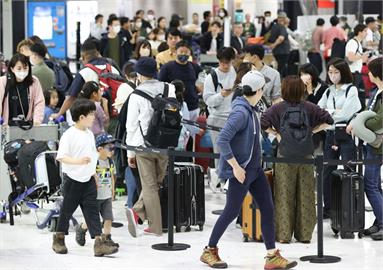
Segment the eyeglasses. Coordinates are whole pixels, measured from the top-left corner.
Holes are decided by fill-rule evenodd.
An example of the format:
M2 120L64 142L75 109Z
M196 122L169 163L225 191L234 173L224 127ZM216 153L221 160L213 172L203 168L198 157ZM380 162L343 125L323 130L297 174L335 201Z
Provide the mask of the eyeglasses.
M104 146L105 150L110 151L111 152L115 150L115 146L113 145L106 145L108 146Z

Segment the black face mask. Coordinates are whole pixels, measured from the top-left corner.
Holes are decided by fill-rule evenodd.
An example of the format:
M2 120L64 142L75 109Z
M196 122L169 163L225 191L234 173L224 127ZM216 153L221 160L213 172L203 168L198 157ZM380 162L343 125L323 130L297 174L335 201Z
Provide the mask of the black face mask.
M184 63L188 61L189 57L188 55L177 55L177 59L182 63Z

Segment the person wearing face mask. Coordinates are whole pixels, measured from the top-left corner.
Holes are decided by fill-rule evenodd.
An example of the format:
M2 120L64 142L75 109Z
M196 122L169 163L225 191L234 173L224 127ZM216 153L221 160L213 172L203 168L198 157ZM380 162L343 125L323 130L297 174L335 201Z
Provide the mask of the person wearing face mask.
M104 35L101 41L101 46L100 51L102 56L109 58L113 60L118 64L121 69L123 65L129 58L129 41L124 32L121 32L121 26L119 18L115 17L111 17L108 21L108 33Z
M242 35L247 38L252 37L254 37L256 31L255 26L253 22L251 22L251 16L248 12L245 16L245 23L243 23L243 30L244 28Z
M171 29L168 33L167 31L166 37L167 45L170 47L166 50L161 52L156 56L157 66L158 70L164 65L169 62L176 60L177 56L176 51L176 44L180 41L182 40L182 36L181 32L177 29ZM190 62L192 60L191 56L190 58Z
M148 40L142 40L137 43L135 50L133 54L133 58L128 61L131 62L135 64L141 57L153 57L152 53L152 49L151 44Z
M356 160L356 148L353 140L351 136L336 137L335 128L335 124L343 123L347 123L352 119L353 115L359 111L362 107L358 95L358 89L352 84L353 78L348 64L344 59L334 58L328 64L328 81L330 85L328 89L323 95L318 104L322 108L327 110L334 120L334 124L327 131L324 149L324 159L339 159L340 156L344 160ZM323 174L323 187L324 207L323 218L330 218L331 192L331 175L332 171L336 170L338 166L325 166ZM355 170L355 166L345 166L344 170L349 170L350 167Z
M305 86L305 94L306 100L314 104L318 104L319 101L322 97L324 93L328 88L327 84L320 79L319 77L319 73L315 66L310 63L308 63L301 66L300 67L298 73Z
M43 90L44 91L51 89L55 84L55 75L54 71L47 66L44 61L45 56L47 53L47 49L45 45L36 43L37 44L33 44L30 48L31 52L30 61L32 65L32 75L37 77L39 80Z
M137 17L136 17L134 21L134 30L136 31L139 38L145 38L147 34L147 29L149 28L145 28L143 25L143 22L141 18Z
M38 125L42 123L44 117L45 101L42 88L38 78L32 76L32 69L28 58L22 54L16 53L10 60L8 67L8 73L4 76L0 77L0 101L1 99L0 108L1 116L4 122L3 125L17 125L19 120L26 121L33 121L34 125Z
M204 34L201 39L200 42L201 49L201 53L206 54L217 54L218 50L223 47L224 44L223 39L223 34L221 33L222 25L219 21L215 21L211 24L210 29L210 31Z
M159 31L158 34L158 40L163 41L167 40L165 38L165 36L167 31L166 26L166 18L164 17L159 17L157 21L157 27Z
M151 26L153 30L156 26L156 21L155 14L154 10L151 9L147 11L147 21Z
M195 85L199 74L202 70L200 66L196 64L189 61L191 54L192 50L186 41L181 41L176 44L176 60L163 65L160 71L158 78L161 81L170 82L176 79L180 80L185 84L185 89L184 98L190 112L190 118L192 121L196 121L199 115L198 96L198 92Z
M125 41L126 38L126 58L129 59L131 58L134 50L137 38L137 34L132 32L131 25L129 18L125 17L120 17L120 23L121 27L120 34Z

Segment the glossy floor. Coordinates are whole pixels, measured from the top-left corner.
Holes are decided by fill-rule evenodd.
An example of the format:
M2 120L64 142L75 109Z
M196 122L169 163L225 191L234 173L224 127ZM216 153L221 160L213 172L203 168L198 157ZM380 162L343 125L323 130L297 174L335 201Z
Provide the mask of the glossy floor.
M73 229L65 241L70 252L66 255L57 255L51 250L52 234L47 229L38 230L35 225L36 220L33 213L15 218L15 227L8 224L0 224L0 269L13 269L17 270L38 269L90 269L95 270L100 269L159 269L210 269L199 261L199 257L204 246L207 242L217 216L211 214L211 210L223 208L226 196L222 194L213 194L210 189L206 189L207 212L205 229L201 232L194 229L190 232L175 233L175 242L191 244L191 248L187 250L174 252L153 250L150 245L167 241L167 233L161 237L145 235L138 238L132 238L127 230L124 208L125 197L120 198L114 204L114 212L116 221L124 222L124 226L113 230L113 239L120 244L120 251L111 258L97 258L93 256L93 242L88 236L86 245L82 248L75 243ZM383 261L383 242L374 242L370 238L347 240L335 239L331 231L329 221L324 222L324 250L326 255L336 255L342 258L341 262L332 264L312 264L308 262L300 262L295 269L348 269L382 269ZM229 263L229 269L263 269L265 252L263 243L243 243L241 231L232 223L219 243L221 257ZM290 259L297 260L302 256L316 254L317 244L315 231L311 244L294 243L287 245L278 245L284 255ZM370 225L373 220L372 212L366 212L366 224ZM76 212L76 216L81 221L81 212Z

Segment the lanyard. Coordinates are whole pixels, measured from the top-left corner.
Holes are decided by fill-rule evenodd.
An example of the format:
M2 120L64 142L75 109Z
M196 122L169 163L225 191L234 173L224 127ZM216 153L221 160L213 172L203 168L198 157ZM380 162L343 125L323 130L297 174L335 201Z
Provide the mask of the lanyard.
M20 93L18 87L16 86L17 93L20 107L21 107L22 112L25 120L27 119L27 114L25 112L21 99ZM27 93L28 103L30 103L29 86L27 89Z
M383 92L381 91L377 91L377 92L374 97L368 109L369 110L373 110L374 107L376 103L378 95Z

